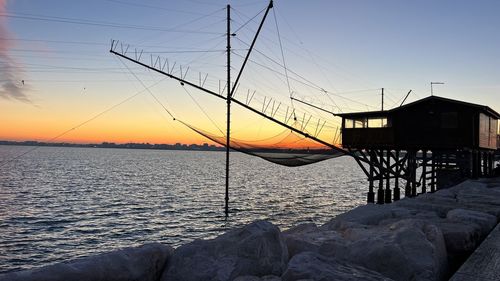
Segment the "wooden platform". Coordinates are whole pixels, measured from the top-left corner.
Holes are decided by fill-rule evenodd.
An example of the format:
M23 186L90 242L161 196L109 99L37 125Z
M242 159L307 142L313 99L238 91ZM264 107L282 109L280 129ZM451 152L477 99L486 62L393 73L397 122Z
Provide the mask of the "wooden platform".
M495 280L496 281L500 280L500 224L498 224L488 236L474 252L469 258L452 277L450 281L474 281L478 280L491 281Z

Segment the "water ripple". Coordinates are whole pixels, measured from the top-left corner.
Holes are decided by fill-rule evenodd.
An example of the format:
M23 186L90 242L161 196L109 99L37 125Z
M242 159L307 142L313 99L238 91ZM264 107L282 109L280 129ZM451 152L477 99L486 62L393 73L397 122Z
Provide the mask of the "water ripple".
M256 158L237 153L231 154L230 201L231 216L226 221L224 215L224 199L225 154L217 152L169 151L77 148L57 148L43 147L3 167L0 173L0 272L31 268L119 248L157 241L175 246L200 238L212 238L235 226L240 226L257 219L267 219L284 229L301 222L323 223L339 213L364 203L366 188L363 173L350 158L340 158L302 167L291 168L278 166ZM0 146L0 161L22 153L31 147Z

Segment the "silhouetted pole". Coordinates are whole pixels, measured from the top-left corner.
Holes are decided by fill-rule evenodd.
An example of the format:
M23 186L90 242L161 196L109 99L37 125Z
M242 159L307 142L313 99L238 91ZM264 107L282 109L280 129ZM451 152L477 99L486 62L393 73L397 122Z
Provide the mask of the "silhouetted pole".
M385 110L384 109L384 88L381 88L381 111Z
M392 196L392 192L390 186L390 175L391 174L387 173L386 183L385 196L385 200L384 198L385 203L390 203L392 202L391 198ZM391 150L389 149L387 149L386 154L386 163L388 171L391 168L390 163ZM396 166L397 164L397 159L396 161Z
M228 210L229 192L229 165L230 143L230 115L231 93L231 84L230 61L230 52L231 48L230 41L230 5L227 5L227 88L226 86L227 92L227 113L226 148L226 167L225 190L225 214L228 218L229 208Z
M412 91L413 90L409 90L409 91L406 95L402 102L401 101L400 108L402 106L408 97L409 95Z

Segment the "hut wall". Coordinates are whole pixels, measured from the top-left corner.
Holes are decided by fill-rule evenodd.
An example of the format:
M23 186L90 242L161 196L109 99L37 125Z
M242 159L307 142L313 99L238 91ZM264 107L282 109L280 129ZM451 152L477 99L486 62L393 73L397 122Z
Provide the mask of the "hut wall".
M457 104L446 103L439 101L431 101L433 102L424 103L409 107L403 110L394 112L393 122L395 133L396 143L401 146L405 147L428 148L452 148L473 147L475 138L474 127L476 112L470 108Z

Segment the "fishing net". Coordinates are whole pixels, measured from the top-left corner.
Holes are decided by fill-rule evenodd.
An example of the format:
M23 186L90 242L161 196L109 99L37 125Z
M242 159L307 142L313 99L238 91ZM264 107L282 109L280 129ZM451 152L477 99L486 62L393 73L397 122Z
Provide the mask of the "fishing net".
M265 160L281 165L292 167L310 164L345 155L344 153L323 145L319 144L314 141L299 135L289 130L285 130L279 134L268 139L255 141L244 141L231 138L229 143L231 149L247 154L259 157ZM184 123L188 128L218 144L226 147L226 136L218 136Z

